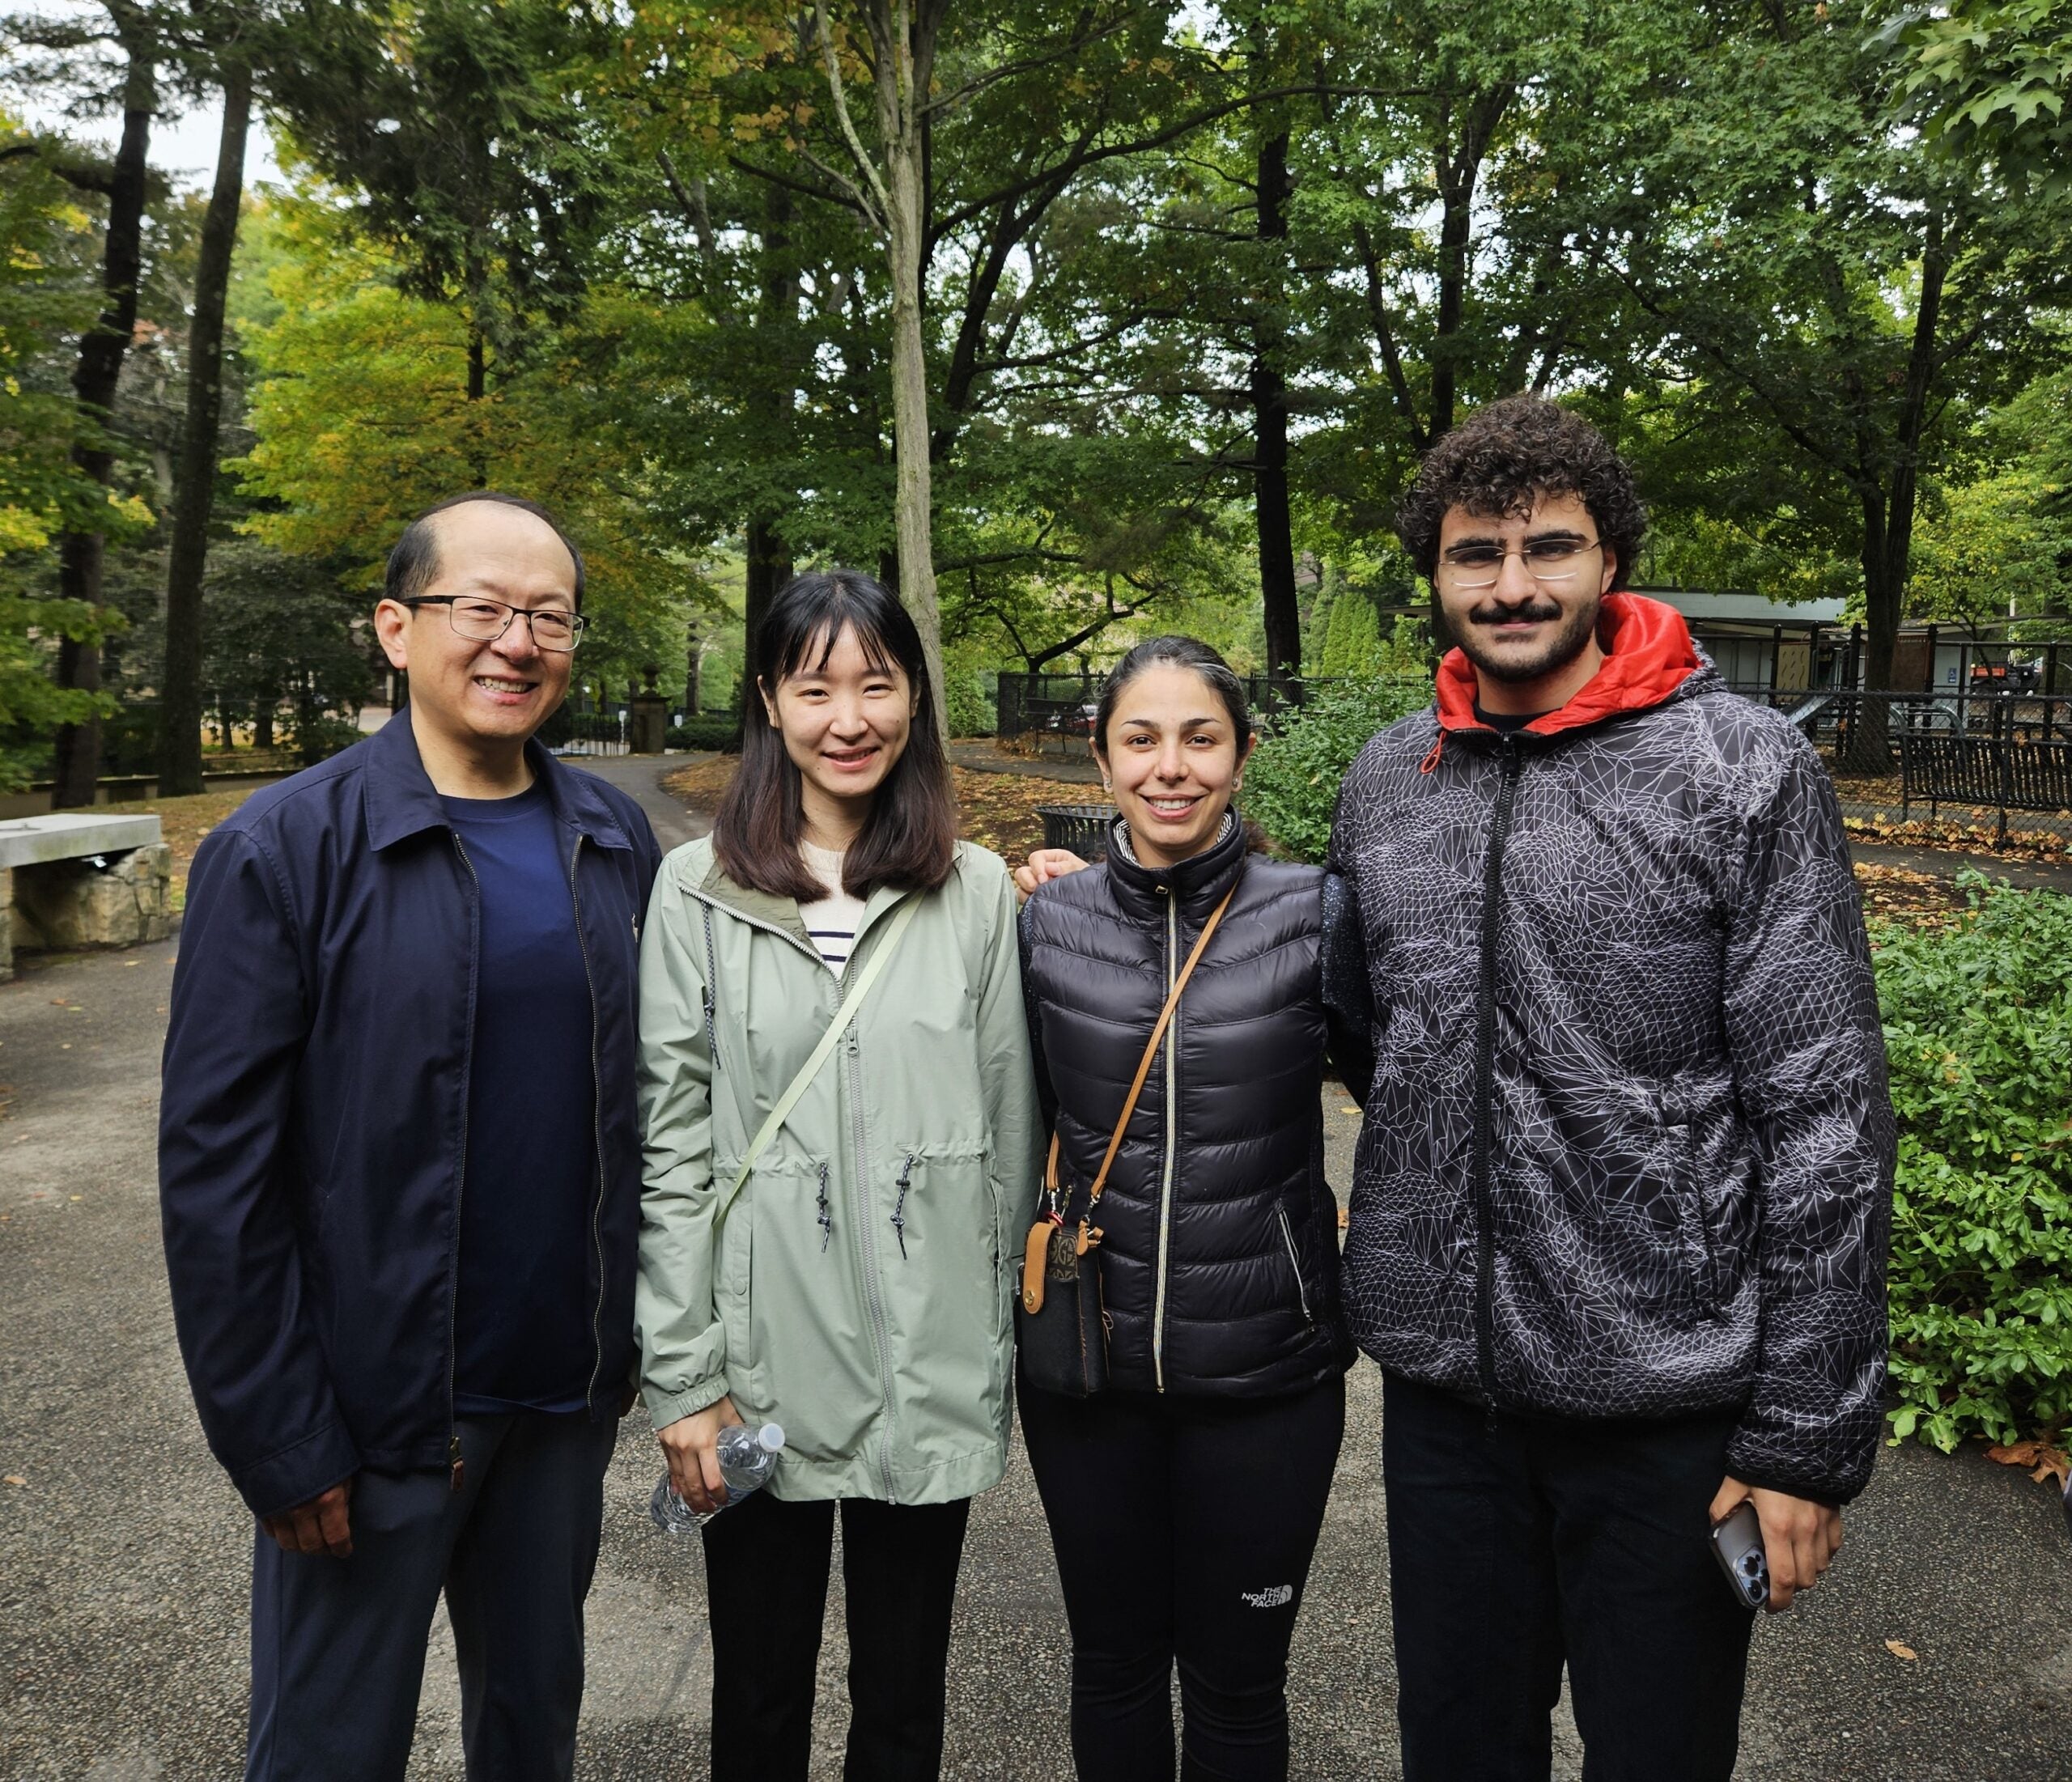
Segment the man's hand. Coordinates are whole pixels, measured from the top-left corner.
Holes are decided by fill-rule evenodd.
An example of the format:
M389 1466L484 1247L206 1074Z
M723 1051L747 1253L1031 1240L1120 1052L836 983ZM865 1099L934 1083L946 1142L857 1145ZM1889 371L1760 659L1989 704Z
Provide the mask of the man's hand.
M349 1478L305 1503L262 1519L262 1525L284 1552L308 1554L327 1553L336 1558L349 1557L353 1551L349 1521L349 1503L353 1481Z
M716 1445L721 1430L743 1423L728 1397L724 1397L711 1407L671 1423L657 1432L675 1491L689 1508L700 1514L710 1514L726 1503L728 1496L717 1459Z
M1841 1513L1827 1505L1778 1491L1749 1487L1729 1476L1713 1500L1709 1514L1716 1525L1745 1500L1754 1504L1762 1533L1772 1587L1767 1612L1779 1613L1789 1608L1795 1594L1815 1588L1843 1542Z
M1025 864L1013 868L1013 879L1023 901L1044 884L1086 868L1089 863L1067 849L1046 848L1032 851Z

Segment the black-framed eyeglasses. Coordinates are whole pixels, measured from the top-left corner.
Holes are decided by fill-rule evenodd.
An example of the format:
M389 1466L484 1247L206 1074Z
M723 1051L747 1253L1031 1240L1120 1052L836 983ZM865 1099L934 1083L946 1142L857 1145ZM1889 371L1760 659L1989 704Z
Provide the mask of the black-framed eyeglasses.
M480 596L414 596L397 603L413 609L425 605L447 605L452 628L458 635L473 641L494 641L503 636L516 617L526 619L534 645L541 651L558 653L571 652L579 645L588 622L584 616L557 608L528 609Z
M1601 541L1560 537L1531 539L1515 549L1490 543L1459 545L1441 558L1437 566L1439 579L1450 591L1475 592L1494 586L1500 578L1505 560L1514 553L1520 557L1530 576L1541 583L1557 583L1572 578L1581 568L1584 554L1601 548Z

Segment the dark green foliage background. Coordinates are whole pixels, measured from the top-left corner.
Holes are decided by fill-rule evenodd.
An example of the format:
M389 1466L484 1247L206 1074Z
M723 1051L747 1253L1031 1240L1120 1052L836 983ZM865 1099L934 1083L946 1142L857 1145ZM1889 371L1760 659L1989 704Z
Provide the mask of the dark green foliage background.
M1896 1437L1916 1434L1947 1451L1970 1434L2007 1443L2036 1432L2061 1433L2072 1414L2072 897L1996 887L1969 873L1970 907L1951 932L1875 927L1876 966L1900 1138L1891 1270L1892 1382L1900 1399L1892 1422Z

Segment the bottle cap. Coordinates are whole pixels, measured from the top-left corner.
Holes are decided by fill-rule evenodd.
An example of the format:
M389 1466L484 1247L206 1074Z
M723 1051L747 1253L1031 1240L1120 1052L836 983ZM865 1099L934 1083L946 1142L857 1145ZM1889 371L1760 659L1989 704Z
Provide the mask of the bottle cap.
M785 1437L783 1428L773 1422L764 1423L758 1432L757 1440L759 1446L766 1452L773 1453L780 1452L785 1446Z

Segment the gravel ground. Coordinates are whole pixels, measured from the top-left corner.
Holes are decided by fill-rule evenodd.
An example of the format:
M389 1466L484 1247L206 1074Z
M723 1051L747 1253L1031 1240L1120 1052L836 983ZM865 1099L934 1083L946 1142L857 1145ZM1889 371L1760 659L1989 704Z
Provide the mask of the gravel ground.
M155 1077L174 946L35 962L0 997L0 1776L135 1782L235 1776L241 1753L250 1525L206 1451L184 1389L167 1301L153 1196ZM2049 1493L1971 1449L1950 1458L1913 1448L1886 1452L1870 1491L1849 1514L1849 1547L1828 1584L1790 1615L1759 1627L1740 1776L1767 1782L1968 1782L1984 1776L2072 1780L2072 1549ZM591 1605L591 1668L579 1774L646 1782L703 1774L708 1677L698 1550L652 1532L642 1509L656 1467L651 1436L628 1423L609 1479L605 1551ZM1006 1483L976 1506L953 1648L947 1774L954 1778L1053 1779L1066 1774L1064 1631L1047 1541L1026 1469L1017 1455ZM1297 1779L1396 1778L1376 1373L1365 1362L1354 1372L1348 1438L1292 1665ZM441 1627L427 1671L413 1779L461 1776L451 1644ZM815 1776L839 1775L842 1645L839 1601L830 1605ZM1333 1181L1344 1186L1356 1123L1336 1093L1326 1097ZM1580 1774L1572 1734L1556 1774Z

